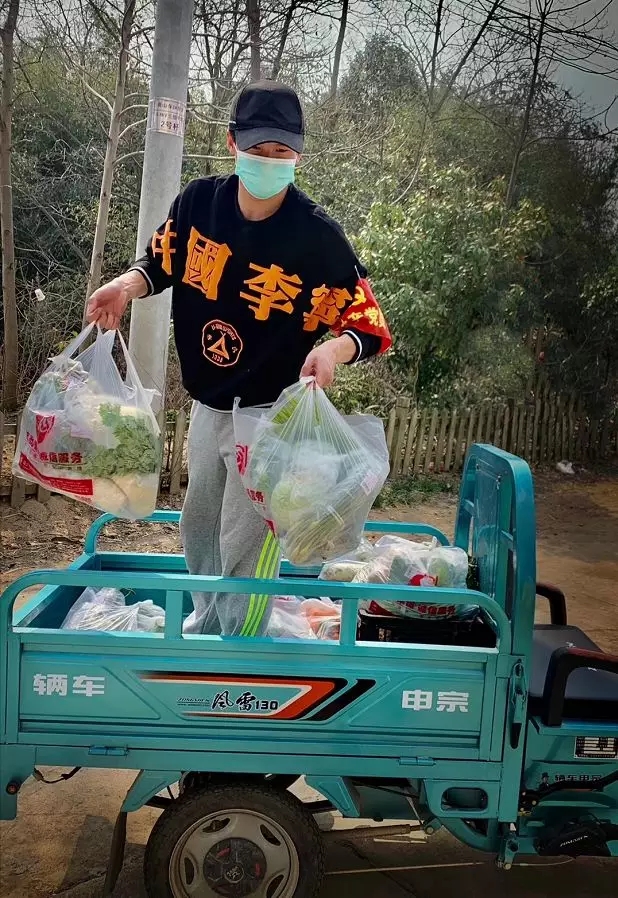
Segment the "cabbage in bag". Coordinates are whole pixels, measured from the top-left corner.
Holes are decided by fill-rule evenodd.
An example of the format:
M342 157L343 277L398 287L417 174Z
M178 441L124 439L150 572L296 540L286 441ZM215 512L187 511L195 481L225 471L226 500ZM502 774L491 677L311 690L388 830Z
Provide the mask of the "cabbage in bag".
M122 379L112 355L116 331L98 332L96 341L76 358L72 358L92 331L92 324L82 332L50 365L35 384L24 409L13 466L16 475L120 517L135 519L147 517L155 511L158 491L161 447L159 428L151 408L153 393L143 388L130 358L122 336L118 334L126 365L126 379Z
M305 378L299 383L285 390L273 408L266 411L234 408L234 421L238 467L249 496L280 541L282 549L289 561L296 565L306 565L336 558L357 548L361 541L366 517L388 474L389 468L388 454L382 422L370 416L341 416L312 378Z
M419 543L395 536L385 536L374 545L374 558L355 575L353 582L366 584L371 583L380 585L393 584L420 587L465 588L468 569L468 557L465 551L457 547L439 546L435 539L430 543ZM451 605L435 604L427 601L427 593L406 601L394 601L380 596L361 602L361 608L373 614L386 614L400 617L444 619L455 618L466 618L475 614L478 609L476 605Z

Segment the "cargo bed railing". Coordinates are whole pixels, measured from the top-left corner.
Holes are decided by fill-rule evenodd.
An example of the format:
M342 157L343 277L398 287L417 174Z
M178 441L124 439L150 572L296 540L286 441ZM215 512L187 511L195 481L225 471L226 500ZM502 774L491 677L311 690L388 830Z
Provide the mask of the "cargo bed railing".
M433 537L442 545L450 545L447 537L440 529L428 524L412 522L369 521L365 524L364 531L368 534L387 534L406 536L413 535ZM103 514L93 522L86 534L84 542L84 553L89 554L95 554L98 550L98 538L104 528L113 523L124 523L123 519L111 514ZM157 510L154 514L139 522L149 524L162 524L166 523L179 524L182 512L175 510Z
M379 590L380 596L391 601L409 601L410 589L404 586L328 582L328 592L333 599L343 599L340 639L314 642L267 637L229 637L182 634L184 593L191 592L304 596L318 599L325 591L325 583L316 579L282 578L275 580L240 579L163 573L76 568L35 571L24 575L11 584L0 597L0 741L5 735L8 695L19 688L21 638L44 638L45 643L65 652L74 643L77 652L87 651L86 645L101 654L112 646L130 646L137 651L165 645L181 658L183 652L198 648L206 655L209 646L215 645L233 651L242 646L243 650L277 652L279 643L284 652L302 645L303 650L326 652L355 652L368 643L356 643L358 602ZM165 625L163 633L80 631L13 626L12 613L15 600L24 590L37 586L44 587L95 588L108 588L165 595ZM496 648L480 648L403 644L393 647L380 644L380 651L394 648L399 653L406 650L420 650L424 653L441 652L451 655L490 654L509 655L511 650L511 626L506 614L495 600L483 594L460 589L421 588L417 590L429 596L434 604L469 605L471 600L485 612L498 641Z
M167 640L222 639L191 634L182 635L184 592L198 592L249 595L257 593L270 596L285 595L319 599L327 591L330 598L343 600L340 639L340 645L351 646L356 642L358 603L379 591L380 596L387 601L405 602L410 600L410 588L406 586L344 583L319 581L313 578L280 578L275 580L202 576L178 573L105 570L79 568L74 569L40 570L22 576L8 587L0 598L0 644L10 639L13 630L12 609L16 598L25 590L35 586L60 586L84 589L90 587L95 589L110 588L129 591L165 594L166 617L163 638ZM504 611L495 600L483 594L463 589L422 588L417 587L414 594L422 594L432 604L467 605L474 604L486 612L497 638L501 650L510 652L510 623ZM55 629L54 634L64 634L69 640L75 631L62 631ZM247 637L223 637L226 641L230 639L246 642ZM114 638L122 638L127 634L114 631ZM160 638L161 634L132 634ZM91 631L79 631L80 636Z

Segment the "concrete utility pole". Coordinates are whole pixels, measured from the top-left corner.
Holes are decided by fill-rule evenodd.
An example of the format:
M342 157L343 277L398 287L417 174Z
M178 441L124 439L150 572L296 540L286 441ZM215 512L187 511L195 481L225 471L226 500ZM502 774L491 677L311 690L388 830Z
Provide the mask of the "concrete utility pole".
M141 255L154 230L165 221L170 206L180 187L194 0L157 0L155 32L150 85L148 123L145 142L138 225L137 256ZM142 381L147 388L154 388L164 395L170 325L171 289L155 297L132 302L129 348Z

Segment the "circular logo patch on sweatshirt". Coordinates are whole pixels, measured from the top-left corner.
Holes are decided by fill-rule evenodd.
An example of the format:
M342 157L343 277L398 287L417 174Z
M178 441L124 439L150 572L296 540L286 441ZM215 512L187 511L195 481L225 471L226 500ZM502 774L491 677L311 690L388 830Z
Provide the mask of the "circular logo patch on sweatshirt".
M220 320L213 320L205 325L202 332L203 355L214 364L220 367L229 367L236 364L243 350L243 342L234 327Z

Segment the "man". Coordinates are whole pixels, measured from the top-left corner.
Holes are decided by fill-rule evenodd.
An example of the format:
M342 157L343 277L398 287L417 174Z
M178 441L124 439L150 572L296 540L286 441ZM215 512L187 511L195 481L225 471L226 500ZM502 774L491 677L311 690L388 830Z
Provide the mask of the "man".
M236 466L232 411L236 396L243 406L268 406L301 375L313 375L321 388L331 385L337 364L351 363L386 350L391 345L388 330L358 261L340 226L293 184L296 166L303 148L304 122L300 101L291 87L267 80L244 87L233 103L227 143L236 163L234 176L202 178L190 182L173 202L166 222L157 229L145 254L126 273L92 293L88 318L106 328L117 328L129 302L173 287L173 325L184 385L194 400L188 440L189 482L180 524L188 569L192 574L276 578L280 561L277 543L246 495ZM270 604L264 596L193 595L195 609L186 623L184 631L249 636L263 634L270 614ZM337 336L314 348L330 329Z

